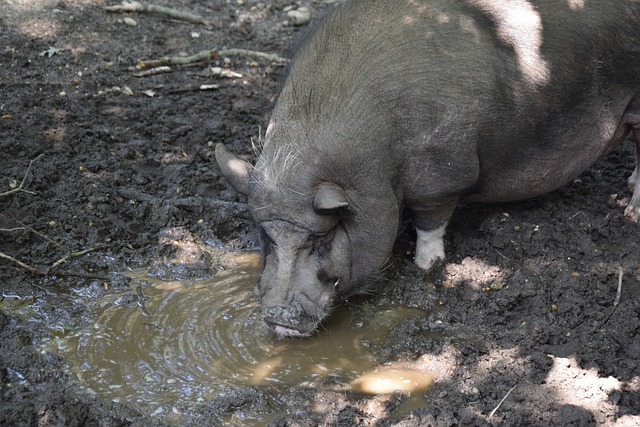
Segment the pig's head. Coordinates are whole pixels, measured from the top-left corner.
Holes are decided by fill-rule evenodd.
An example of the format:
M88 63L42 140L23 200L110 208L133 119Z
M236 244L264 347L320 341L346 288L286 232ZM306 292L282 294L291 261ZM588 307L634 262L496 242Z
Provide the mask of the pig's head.
M398 204L390 186L374 184L372 194L362 194L329 177L326 172L317 173L322 167L318 158L298 159L285 158L277 152L264 149L255 167L232 154L220 143L215 150L216 159L225 177L234 188L248 197L249 211L260 227L262 238L263 270L258 288L264 320L281 336L308 336L314 333L322 321L330 312L337 298L365 292L373 281L372 274L377 272L388 259L396 236L399 218Z

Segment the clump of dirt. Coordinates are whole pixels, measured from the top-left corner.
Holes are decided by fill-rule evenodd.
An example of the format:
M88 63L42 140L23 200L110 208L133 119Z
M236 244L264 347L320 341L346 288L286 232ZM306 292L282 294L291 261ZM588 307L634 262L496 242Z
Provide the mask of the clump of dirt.
M634 161L630 146L610 155L565 188L539 199L515 204L460 206L449 228L446 265L440 278L428 276L411 264L411 238L404 234L376 295L367 298L366 305L404 304L426 310L427 315L404 318L384 344L371 349L381 364L449 361L445 376L424 394L428 405L406 409L407 395L373 396L338 390L329 378L294 387L250 387L233 389L206 403L187 402L172 415L153 416L95 397L68 371L66 361L40 350L39 344L60 331L92 322L91 299L129 286L121 273L130 268L150 267L161 277L193 278L208 274L211 260L204 252L177 253L172 241L196 242L238 249L254 248L256 240L243 198L227 185L213 161L213 147L220 141L245 158L253 159L252 140L258 140L284 72L283 64L250 56L211 57L208 61L145 77L134 77L136 61L166 56L183 56L210 49L241 48L286 56L298 28L286 24L288 7L309 6L316 18L327 6L323 1L159 1L163 5L203 15L209 26L168 18L158 13L106 13L103 0L17 0L0 4L0 128L2 135L0 163L0 274L4 298L28 298L33 309L16 318L0 313L0 425L216 425L243 420L270 420L272 425L543 425L639 425L640 416L640 228L622 215L630 196L625 183ZM214 67L235 72L224 78Z

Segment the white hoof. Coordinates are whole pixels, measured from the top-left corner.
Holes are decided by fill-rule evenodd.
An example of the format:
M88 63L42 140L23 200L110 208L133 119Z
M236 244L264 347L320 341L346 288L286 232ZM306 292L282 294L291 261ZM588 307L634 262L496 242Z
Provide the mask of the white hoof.
M445 259L443 236L444 237L446 225L440 226L442 227L427 231L417 229L416 251L415 260L416 265L425 270L429 271L437 261Z
M638 222L640 218L640 202L639 204L637 200L635 202L633 198L630 203L628 205L625 210L625 216L626 216L631 220L635 222Z

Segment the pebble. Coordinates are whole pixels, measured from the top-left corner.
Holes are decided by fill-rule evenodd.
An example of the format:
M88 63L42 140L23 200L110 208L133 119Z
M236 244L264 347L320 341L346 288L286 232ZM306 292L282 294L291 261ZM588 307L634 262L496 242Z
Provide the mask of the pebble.
M134 27L137 26L137 22L133 19L129 17L125 17L123 20L123 21L126 25Z
M297 26L305 25L310 21L311 17L311 12L309 8L305 7L301 7L296 10L291 10L287 12L288 19L292 25Z

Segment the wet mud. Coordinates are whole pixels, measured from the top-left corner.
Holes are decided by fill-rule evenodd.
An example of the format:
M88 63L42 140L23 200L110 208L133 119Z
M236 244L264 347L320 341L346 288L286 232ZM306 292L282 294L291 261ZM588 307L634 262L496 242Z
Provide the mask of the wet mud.
M224 259L230 251L255 250L257 240L242 197L229 187L212 159L217 141L249 160L274 100L285 67L271 60L244 56L214 57L192 66L171 66L171 72L136 78L135 64L142 59L189 55L207 49L242 48L288 56L293 39L306 28L286 24L288 7L308 6L316 18L329 6L323 1L183 1L158 3L206 16L209 26L172 19L153 13L106 13L103 0L11 0L0 3L0 254L0 425L23 426L259 425L284 426L570 425L633 426L640 424L640 227L622 215L631 195L626 180L633 169L633 147L629 142L560 190L535 200L499 205L464 204L455 213L446 238L447 262L439 275L427 275L414 266L411 224L403 226L394 254L372 294L347 301L319 335L303 341L280 342L262 330L252 295L255 271L248 268L237 289L242 299L224 302L222 312L188 312L190 292L235 271ZM208 372L225 370L215 364L211 323L220 324L225 314L244 318L265 349L244 374L247 382L210 386ZM180 373L148 362L137 367L92 365L89 348L97 348L103 333L103 354L116 361L118 340L135 338L133 323L152 330L172 323L171 342L152 342L153 333L139 339L167 350L154 356L179 366L181 353L199 362ZM329 362L319 351L341 346L365 358L353 373L353 359ZM162 303L183 306L185 322L162 323ZM117 393L143 386L148 379L156 396L139 402ZM290 377L274 368L306 363L308 373ZM238 339L225 351L243 359ZM153 360L145 345L128 349ZM227 323L227 331L248 334L239 324ZM407 307L409 315L395 315L397 307ZM130 313L116 322L115 309ZM388 329L373 338L364 331ZM374 322L389 317L384 329ZM132 271L144 271L146 277L132 276ZM151 405L156 397L170 400Z

